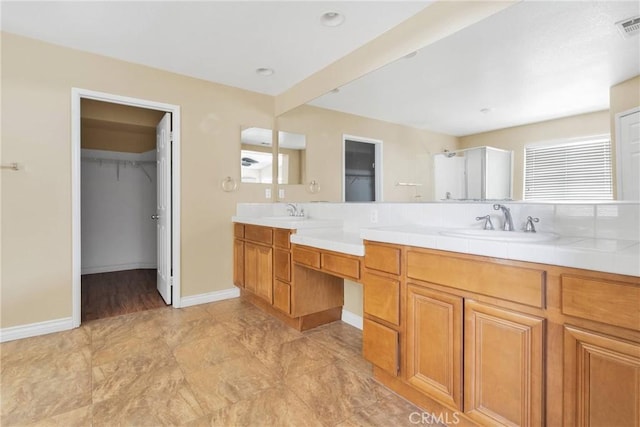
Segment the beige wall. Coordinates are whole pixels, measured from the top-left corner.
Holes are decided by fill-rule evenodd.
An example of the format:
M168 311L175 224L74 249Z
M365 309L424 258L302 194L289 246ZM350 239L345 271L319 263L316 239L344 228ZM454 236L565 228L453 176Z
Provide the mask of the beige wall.
M514 151L513 199L519 200L523 198L524 150L525 145L533 143L604 134L609 134L609 110L598 112L585 114L509 128L467 136L459 138L460 148L466 148L478 146L490 146Z
M325 201L340 202L342 198L343 134L383 141L383 199L388 202L401 202L415 201L415 189L395 186L396 182L413 182L423 184L418 190L422 196L421 201L431 200L433 191L432 154L448 149L452 150L458 148L458 141L456 137L408 127L363 117L305 105L297 108L277 118L277 126L286 131L305 134L307 143L306 184L282 186L285 190L285 200L304 201ZM307 191L307 183L312 180L317 180L321 188L320 193L312 194Z
M264 185L241 185L237 192L227 193L221 190L220 181L228 175L239 181L239 139L241 124L249 123L266 128L273 128L273 97L266 96L36 41L2 32L2 162L16 161L26 165L23 171L2 174L2 203L1 328L63 318L71 317L72 250L71 231L71 88L76 87L181 106L182 120L181 170L182 214L181 230L182 266L182 296L190 296L232 287L232 233L229 219L234 213L237 202L264 201Z

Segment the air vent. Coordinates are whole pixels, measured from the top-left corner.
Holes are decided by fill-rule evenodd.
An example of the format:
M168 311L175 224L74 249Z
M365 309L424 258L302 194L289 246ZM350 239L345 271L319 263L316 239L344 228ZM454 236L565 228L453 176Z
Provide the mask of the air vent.
M635 17L631 18L621 21L620 21L615 24L618 29L624 38L629 38L636 35L640 34L640 16Z

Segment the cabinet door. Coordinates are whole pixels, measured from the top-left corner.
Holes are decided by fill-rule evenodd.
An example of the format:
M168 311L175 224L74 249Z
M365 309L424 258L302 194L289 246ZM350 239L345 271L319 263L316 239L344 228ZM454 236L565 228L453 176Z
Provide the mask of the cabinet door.
M463 299L459 297L410 284L407 288L407 323L406 327L407 337L407 380L410 384L436 399L450 406L461 409L462 399L462 329Z
M565 390L564 395L564 424L574 426L640 426L640 344L597 333L579 329L565 325L564 366Z
M289 250L285 250L276 248L274 251L274 260L275 276L276 278L286 282L291 282L291 255Z
M398 372L399 368L399 336L397 331L365 318L363 324L363 355L365 359L395 376Z
M257 246L257 286L256 293L271 304L273 302L272 298L273 290L273 249L270 247L259 245Z
M244 287L244 242L236 239L234 242L234 259L233 280L234 284L239 287Z
M273 303L274 307L288 314L291 312L290 293L291 293L289 284L276 279L274 282Z
M267 246L253 244L246 241L244 252L244 279L245 289L250 291L264 298L270 303L272 302L272 293L273 271L272 248Z
M400 325L400 281L368 273L363 274L364 302L364 312L371 315L398 326Z
M483 425L538 426L543 425L543 337L544 319L491 306L472 301L465 301L465 331L464 335L465 351L465 377L464 410L468 416Z

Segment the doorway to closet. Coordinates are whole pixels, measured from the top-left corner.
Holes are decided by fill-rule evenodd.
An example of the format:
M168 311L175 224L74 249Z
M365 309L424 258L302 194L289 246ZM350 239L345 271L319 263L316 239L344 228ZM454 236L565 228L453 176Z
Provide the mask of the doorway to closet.
M81 223L81 322L166 306L165 302L156 288L157 262L156 210L157 202L156 128L166 113L158 111L88 99L81 99Z
M171 105L78 89L72 90L72 105L73 261L73 293L72 298L74 326L79 326L81 322L171 305L178 307L180 303L179 296L179 227L172 226L179 222L179 149L179 107Z

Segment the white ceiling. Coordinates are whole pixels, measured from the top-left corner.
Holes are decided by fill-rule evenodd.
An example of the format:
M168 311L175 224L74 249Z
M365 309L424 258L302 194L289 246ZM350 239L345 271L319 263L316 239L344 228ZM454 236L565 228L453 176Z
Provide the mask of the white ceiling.
M546 1L524 0L487 19L424 48L412 59L402 59L341 88L340 93L328 94L313 101L313 105L459 136L605 109L609 108L609 87L640 73L640 37L623 39L614 26L614 22L640 14L640 1ZM408 18L428 5L431 1L266 1L217 1L41 2L3 1L0 6L2 30L53 43L270 95L277 95ZM347 19L341 27L331 28L320 25L320 15L328 11L343 12ZM254 73L259 66L275 68L275 75L267 77Z
M185 2L180 1L76 2L46 1L42 2L1 1L1 30L52 43L253 91L273 95L277 95L408 18L428 5L430 1L360 1L342 2L320 1L207 1ZM331 28L320 25L320 16L327 11L340 11L347 18L342 26ZM274 68L275 74L268 77L257 75L254 70L261 67Z
M339 93L327 94L313 101L313 105L459 136L600 110L609 109L609 87L640 74L640 36L624 39L613 24L620 20L640 15L640 1L617 2L563 1L524 1L421 50L412 59L402 59L341 88ZM480 112L484 108L492 109L488 114Z

